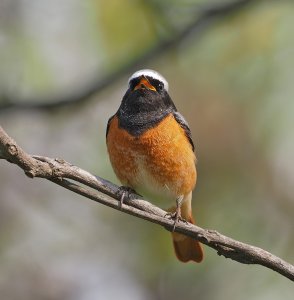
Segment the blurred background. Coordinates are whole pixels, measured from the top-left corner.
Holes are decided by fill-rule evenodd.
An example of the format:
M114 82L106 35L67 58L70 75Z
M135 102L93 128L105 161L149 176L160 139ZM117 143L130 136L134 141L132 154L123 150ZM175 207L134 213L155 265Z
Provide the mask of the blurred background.
M294 199L294 86L293 82L294 74L294 1L246 0L232 2L217 0L153 0L149 1L137 0L0 0L0 124L28 153L61 158L118 184L109 162L105 144L105 129L108 118L116 112L126 88L128 77L139 68L152 68L164 75L170 83L170 94L178 109L190 123L198 158L198 184L194 193L193 208L199 226L216 230L235 239L261 247L290 262L294 263ZM268 299L293 299L294 287L289 280L264 267L243 265L218 256L215 251L205 247L205 261L200 264L182 264L175 258L169 233L160 227L121 213L90 201L42 179L29 180L19 168L4 161L0 161L0 299L88 300L95 299Z

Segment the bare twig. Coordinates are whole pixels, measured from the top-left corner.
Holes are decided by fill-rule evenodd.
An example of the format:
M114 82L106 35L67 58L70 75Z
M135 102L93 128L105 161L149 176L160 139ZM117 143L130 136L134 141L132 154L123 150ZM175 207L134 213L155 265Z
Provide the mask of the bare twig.
M12 97L8 95L3 95L0 104L0 113L4 112L8 109L31 109L46 110L58 108L66 106L79 104L89 100L92 96L112 84L122 76L130 73L138 68L145 67L147 63L155 57L157 57L169 49L173 48L186 39L192 36L194 39L201 37L201 34L214 22L220 18L226 17L230 14L238 11L256 0L236 0L232 1L224 2L220 4L216 3L196 12L195 20L180 32L175 32L170 39L162 40L150 50L150 48L140 56L131 61L112 73L105 76L105 77L93 80L93 82L87 86L83 87L79 90L75 90L73 94L66 95L62 98L54 99L43 99L39 101L27 99L12 99Z
M126 199L122 207L119 204L119 198L118 191L119 187L110 182L68 163L60 159L55 159L39 156L32 156L28 154L18 146L14 140L0 127L0 157L8 161L17 165L24 170L25 174L31 178L36 177L45 178L76 193L100 203L129 214L163 226L168 230L172 230L174 222L165 216L166 212L146 201L137 195L132 195ZM273 270L294 281L294 266L288 263L276 256L260 248L243 243L230 238L223 235L214 230L206 230L192 224L179 221L175 231L191 237L216 250L218 254L244 264L258 264ZM81 183L83 186L76 184Z

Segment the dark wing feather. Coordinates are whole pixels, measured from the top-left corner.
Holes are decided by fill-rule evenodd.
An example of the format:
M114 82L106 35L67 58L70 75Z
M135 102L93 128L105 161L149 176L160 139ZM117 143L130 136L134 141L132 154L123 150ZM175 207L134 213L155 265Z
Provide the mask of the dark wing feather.
M193 152L195 148L194 145L192 138L191 132L188 124L184 117L178 112L173 112L173 115L175 119L180 125L184 130L187 137L192 147Z
M107 137L109 129L110 123L114 117L116 115L114 115L110 117L107 124L106 133L106 137Z

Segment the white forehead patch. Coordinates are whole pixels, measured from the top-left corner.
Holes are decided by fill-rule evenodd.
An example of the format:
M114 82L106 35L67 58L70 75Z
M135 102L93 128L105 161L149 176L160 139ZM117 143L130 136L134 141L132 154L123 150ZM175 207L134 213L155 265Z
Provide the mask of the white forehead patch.
M132 80L143 75L146 76L153 78L160 81L164 84L164 88L167 92L169 87L167 80L166 82L166 80L162 75L155 71L150 69L144 69L136 72L129 78L128 83Z

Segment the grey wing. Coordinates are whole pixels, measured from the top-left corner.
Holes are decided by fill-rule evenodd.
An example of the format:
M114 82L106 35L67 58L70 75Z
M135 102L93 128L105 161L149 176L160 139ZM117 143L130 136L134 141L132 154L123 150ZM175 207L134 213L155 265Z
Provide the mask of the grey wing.
M195 148L194 145L192 138L191 132L188 124L184 117L178 112L174 112L173 115L175 119L180 125L184 130L187 137L192 147L193 152Z

